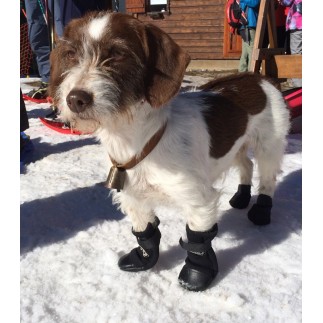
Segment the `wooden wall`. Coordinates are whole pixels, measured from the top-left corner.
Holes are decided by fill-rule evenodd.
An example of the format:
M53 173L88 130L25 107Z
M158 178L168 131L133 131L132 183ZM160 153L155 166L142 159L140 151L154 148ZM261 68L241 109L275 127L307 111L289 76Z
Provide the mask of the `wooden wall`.
M188 51L192 59L209 60L218 59L239 58L241 51L241 43L234 38L230 45L228 41L229 34L225 24L225 5L227 0L170 0L170 15L165 14L163 19L155 20L145 13L145 0L126 0L126 11L129 13L135 13L139 20L146 22L153 23L165 31L183 48Z

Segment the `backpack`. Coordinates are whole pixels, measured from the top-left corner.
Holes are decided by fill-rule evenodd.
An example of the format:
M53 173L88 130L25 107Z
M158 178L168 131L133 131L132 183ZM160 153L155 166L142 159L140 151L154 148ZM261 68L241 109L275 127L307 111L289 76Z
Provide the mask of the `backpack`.
M246 25L248 24L247 17L246 13L240 8L240 1L238 0L228 0L226 6L226 15L227 21L230 27L230 33L232 34L236 33L236 30L240 28L242 25Z

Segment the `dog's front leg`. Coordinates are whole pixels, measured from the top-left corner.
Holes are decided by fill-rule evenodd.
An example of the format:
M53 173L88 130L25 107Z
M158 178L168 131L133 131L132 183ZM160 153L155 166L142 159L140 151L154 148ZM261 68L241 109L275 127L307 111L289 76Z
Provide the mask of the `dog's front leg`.
M188 203L185 211L188 215L186 229L187 241L180 240L180 244L187 252L187 257L178 278L181 285L185 288L192 291L202 291L208 288L218 273L218 265L216 256L212 246L212 241L218 233L218 227L216 221L217 203L216 192L212 187L208 190L206 190L204 194L201 194L202 189L194 195L198 197L195 204L189 205Z
M161 235L158 226L160 222L157 216L155 216L151 208L143 202L127 196L126 198L120 199L122 211L130 217L133 225L132 232L136 238L139 246L133 249L127 254L126 254L119 259L118 265L121 270L136 272L150 269L155 265L159 257L159 247Z
M209 286L217 274L218 272L218 265L216 256L211 244L218 231L218 227L216 223L209 231L201 232L203 231L192 231L187 224L186 227L187 238L188 242L185 242L180 238L180 244L187 252L187 257L185 261L185 264L180 273L178 278L181 285L185 288L192 291L203 291Z

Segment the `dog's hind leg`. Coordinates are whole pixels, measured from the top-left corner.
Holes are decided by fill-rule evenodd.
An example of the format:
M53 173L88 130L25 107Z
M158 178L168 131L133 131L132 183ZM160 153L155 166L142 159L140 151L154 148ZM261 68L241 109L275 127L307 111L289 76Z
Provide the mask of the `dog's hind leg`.
M255 147L255 156L258 166L259 178L258 197L256 202L248 212L248 219L257 225L268 225L271 221L271 216L272 200L276 185L276 177L280 170L281 162L283 157L285 146L285 139L275 139L271 138L265 140L262 144Z
M232 207L239 209L243 209L248 207L251 197L251 189L253 169L253 164L247 154L248 152L248 145L244 144L240 149L237 154L233 163L237 166L240 173L240 184L238 185L238 189L234 196L230 200L229 202Z

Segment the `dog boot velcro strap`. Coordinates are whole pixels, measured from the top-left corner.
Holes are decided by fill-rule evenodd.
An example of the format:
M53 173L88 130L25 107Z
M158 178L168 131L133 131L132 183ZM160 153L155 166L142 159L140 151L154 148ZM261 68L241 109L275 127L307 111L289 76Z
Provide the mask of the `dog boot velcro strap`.
M248 219L256 225L266 225L270 224L271 220L271 218L272 198L269 196L264 194L260 194L257 199L257 201L248 212Z
M188 242L184 242L181 237L179 241L179 242L182 248L189 252L199 255L204 255L208 250L212 248L211 242L216 235L218 230L217 224L216 227L216 232L205 232L205 241L202 243ZM209 233L209 238L208 236Z
M186 227L188 242L185 242L180 238L180 244L184 249L188 251L184 266L179 275L179 283L185 288L192 291L201 291L206 289L211 283L215 277L218 271L218 266L216 256L212 248L211 242L218 232L217 224L215 224L211 231L205 232L199 232L190 230L188 226Z
M181 237L179 241L179 242L182 248L187 251L198 255L204 255L211 247L211 240L205 243L199 243L201 244L196 243L184 242Z
M229 202L231 206L238 209L242 209L246 208L249 204L251 197L251 185L238 184L238 190L235 194L230 200Z
M130 271L134 272L146 270L152 268L156 263L159 257L159 246L161 234L158 228L159 221L156 216L157 220L154 224L148 223L147 227L144 232L139 232L131 231L136 236L139 247L135 248L129 253L123 256L119 260L118 265L121 270Z
M146 250L151 250L155 248L155 246L158 246L160 241L161 236L160 232L158 228L157 227L154 231L153 235L148 239L141 238L137 237L137 241L140 247L141 247Z

